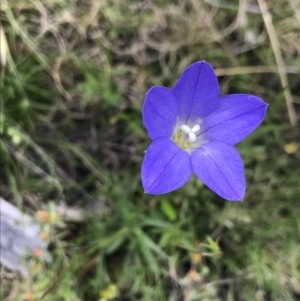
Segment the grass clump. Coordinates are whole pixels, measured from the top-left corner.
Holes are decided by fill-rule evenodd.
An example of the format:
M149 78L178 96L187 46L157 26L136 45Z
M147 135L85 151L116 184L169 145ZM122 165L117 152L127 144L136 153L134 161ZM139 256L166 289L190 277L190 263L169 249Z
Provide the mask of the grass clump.
M2 268L3 288L0 300L73 300L273 300L294 300L300 293L299 241L300 189L300 152L299 128L290 124L292 120L286 105L291 99L293 113L299 120L300 86L299 11L295 0L274 0L268 9L272 17L273 31L279 42L279 48L274 48L259 6L256 2L204 1L62 1L7 1L1 5L1 149L1 196L33 215L52 203L62 220L49 226L53 262L47 266L36 258L31 258L33 270L29 279L22 279ZM143 194L140 182L140 168L144 152L149 142L141 121L141 109L145 92L153 85L172 86L184 68L191 63L200 60L209 61L216 69L223 93L246 93L259 95L270 105L263 126L237 146L244 159L248 186L244 203L226 203L194 179L180 190L164 196L154 197ZM283 59L288 85L282 88L282 71L274 54L279 50ZM286 88L292 97L287 99Z

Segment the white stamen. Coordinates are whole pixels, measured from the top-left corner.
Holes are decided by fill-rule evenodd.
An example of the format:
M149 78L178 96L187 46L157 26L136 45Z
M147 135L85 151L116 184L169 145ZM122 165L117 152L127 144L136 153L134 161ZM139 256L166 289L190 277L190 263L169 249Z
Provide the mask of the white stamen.
M200 128L199 124L197 124L193 126L191 130L192 133L197 133L200 129Z
M200 128L199 124L194 125L191 129L188 125L184 124L182 125L181 125L180 129L188 135L188 138L189 142L193 143L194 142L198 139L197 138L195 134L196 133L200 130Z
M194 133L190 133L188 134L189 140L189 142L193 143L194 142L195 142L197 138L195 134Z
M179 128L184 132L188 134L192 131L191 130L190 127L184 124L185 125L183 125Z

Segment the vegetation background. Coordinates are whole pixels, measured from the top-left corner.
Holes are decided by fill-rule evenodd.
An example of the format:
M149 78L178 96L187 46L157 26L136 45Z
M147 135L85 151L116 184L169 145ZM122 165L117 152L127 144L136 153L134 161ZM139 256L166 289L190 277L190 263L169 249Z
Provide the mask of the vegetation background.
M1 300L9 301L38 300L56 301L157 300L208 300L300 300L300 144L298 123L300 114L300 4L298 0L84 0L1 0L1 196L33 216L42 226L44 240L49 240L53 262L45 265L42 254L31 254L31 276L25 279L1 267ZM144 152L150 142L142 123L141 112L145 93L153 85L172 86L187 65L205 59L215 67L223 93L250 93L262 98L270 104L265 121L251 136L237 146L244 159L247 183L247 195L242 203L225 202L194 178L177 192L155 197L144 194L140 180L140 170Z

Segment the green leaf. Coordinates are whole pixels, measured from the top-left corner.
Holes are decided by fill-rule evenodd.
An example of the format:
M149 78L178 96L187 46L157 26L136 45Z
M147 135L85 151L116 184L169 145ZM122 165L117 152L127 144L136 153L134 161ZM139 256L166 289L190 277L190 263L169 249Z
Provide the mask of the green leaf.
M177 219L177 213L171 202L167 199L166 198L162 199L160 203L160 207L162 211L167 217L169 220L173 221Z

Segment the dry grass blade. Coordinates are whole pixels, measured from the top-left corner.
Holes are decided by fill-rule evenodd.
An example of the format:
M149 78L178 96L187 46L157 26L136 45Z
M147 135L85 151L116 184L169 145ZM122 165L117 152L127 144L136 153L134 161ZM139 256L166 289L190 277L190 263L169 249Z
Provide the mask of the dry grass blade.
M215 72L217 76L227 76L239 74L261 73L279 73L281 69L277 68L279 66L240 66L242 67L222 68L215 69ZM296 67L292 66L285 66L284 72L294 74L298 73L298 71Z
M293 98L289 86L287 75L286 68L282 54L278 37L274 26L272 22L272 18L265 0L258 0L258 3L261 10L263 19L268 33L275 58L277 64L281 82L283 88L290 122L292 126L297 126L297 117L293 105Z
M60 187L60 185L59 181L48 174L38 166L29 160L19 152L18 152L6 143L4 143L5 147L9 150L10 154L12 155L19 161L23 164L25 165L31 170L38 175L42 177L47 181L56 186Z
M1 66L5 67L6 63L7 46L7 43L4 31L1 25L0 26L0 60Z
M291 6L295 14L297 20L300 25L300 2L299 2L296 0L289 0Z

